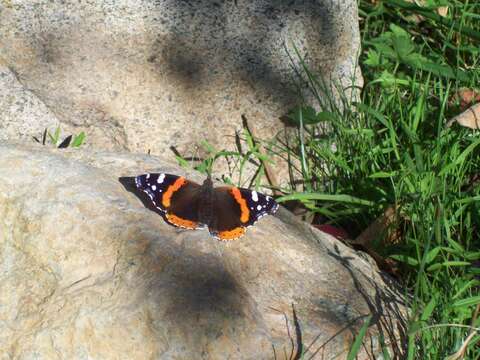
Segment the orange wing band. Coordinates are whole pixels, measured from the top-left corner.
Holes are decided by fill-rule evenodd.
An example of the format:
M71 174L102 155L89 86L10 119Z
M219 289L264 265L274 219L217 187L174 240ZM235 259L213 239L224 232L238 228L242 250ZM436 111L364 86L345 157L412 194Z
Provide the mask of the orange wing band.
M232 230L226 231L222 231L217 233L216 236L219 240L224 241L228 241L236 239L244 235L246 231L246 228L242 227L237 227Z
M241 212L240 221L243 223L249 222L248 221L250 217L250 212L247 205L246 201L241 195L241 193L239 189L235 187L231 188L231 192L237 202L240 206ZM231 231L235 231L237 229L235 229ZM244 230L242 234L245 232Z
M166 215L167 221L176 226L189 229L194 229L198 228L198 222L196 222L184 219L172 214L168 214Z
M162 205L166 208L170 207L172 197L174 192L181 188L186 182L185 178L181 177L179 177L173 184L169 186L163 195L162 200Z

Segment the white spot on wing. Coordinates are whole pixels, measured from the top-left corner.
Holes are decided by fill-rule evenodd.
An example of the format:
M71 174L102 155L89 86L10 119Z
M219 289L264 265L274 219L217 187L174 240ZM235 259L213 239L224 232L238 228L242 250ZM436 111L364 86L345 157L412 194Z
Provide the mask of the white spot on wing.
M164 173L160 174L160 175L157 180L157 183L163 183L163 182L165 178L165 174Z
M256 191L252 191L252 199L254 202L258 202L258 193Z
M262 210L262 206L261 205L257 205L257 210L260 211Z
M150 178L150 174L148 174L150 173L146 174L146 179L149 179Z
M151 187L153 191L155 191L157 187L154 185Z

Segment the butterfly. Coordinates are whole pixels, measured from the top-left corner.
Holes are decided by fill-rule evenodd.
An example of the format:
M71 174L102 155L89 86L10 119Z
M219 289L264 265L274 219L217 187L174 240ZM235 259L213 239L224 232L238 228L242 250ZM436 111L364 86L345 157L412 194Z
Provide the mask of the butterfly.
M200 185L181 176L163 173L148 173L135 177L136 188L147 194L155 207L162 211L164 220L168 223L175 226L188 229L196 229L207 228L212 236L223 241L234 240L244 235L247 227L251 226L262 217L269 214L273 214L278 210L278 205L272 197L247 189L230 186L214 187L210 176Z

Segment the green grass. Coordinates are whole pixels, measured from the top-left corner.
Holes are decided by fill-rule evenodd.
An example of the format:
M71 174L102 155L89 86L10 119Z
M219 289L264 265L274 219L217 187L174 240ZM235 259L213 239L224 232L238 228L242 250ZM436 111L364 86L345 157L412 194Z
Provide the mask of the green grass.
M301 60L297 71L309 85L316 98L316 104L300 104L290 112L289 119L298 132L286 144L269 143L267 148L287 162L294 180L289 187L280 189L285 195L276 200L285 204L292 201L300 202L313 216L314 221L330 223L348 229L353 239L389 209L396 209L396 231L401 235L399 241L391 243L380 237L372 241L376 252L401 264L400 280L404 285L411 310L404 339L405 353L392 355L384 348L384 357L415 359L480 359L480 353L480 263L480 131L458 126L446 127L448 120L461 112L459 100L456 95L461 88L475 89L480 82L480 3L471 1L426 0L423 7L400 0L384 0L374 5L371 1L359 0L362 43L360 62L365 82L360 98L354 101L341 91L341 101L335 101L330 90ZM219 157L236 160L232 171L242 174L246 162L253 162L260 168L252 182L258 184L264 173L263 164L267 160L247 131L248 151L220 152L212 148L208 149L210 156L197 167L205 173ZM367 321L350 349L349 357L354 359L368 325ZM437 14L438 6L449 6L446 18Z
M215 173L212 169L216 161L224 161L228 168L228 173L222 174L221 179L225 183L242 187L252 188L265 187L265 183L260 182L266 177L265 164L273 165L274 163L271 158L260 150L260 142L256 141L246 126L245 126L242 133L235 136L235 140L237 147L236 151L219 150L207 141L202 141L200 145L200 151L207 155L200 159L196 157L191 158L187 158L175 151L175 155L179 165L185 168L192 168L205 175ZM249 177L245 174L247 166L256 169L254 175ZM194 164L192 167L192 159Z
M70 147L74 148L79 147L84 143L86 136L83 131L77 135L68 135L62 140L60 136L62 131L58 125L54 133L52 133L46 128L43 133L41 138L33 137L34 141L43 145L47 145L47 138L51 145L61 149Z
M480 303L479 288L480 230L480 132L456 126L446 127L447 120L461 112L455 94L462 87L475 88L480 78L480 3L427 1L428 9L397 0L386 0L374 6L369 2L360 0L360 8L363 50L360 61L365 79L361 100L349 105L349 99L343 98L341 106L335 104L324 85L305 65L299 70L317 95L317 104L304 104L292 110L289 117L298 130L295 145L278 149L296 160L290 163L293 171L303 182L300 190L297 184L282 190L288 195L278 198L280 202L298 200L319 219L349 229L354 238L388 208L397 208L397 227L401 234L401 240L395 244L384 243L378 238L376 252L402 263L401 279L412 298L404 358L412 359L444 359L461 350L462 359L480 359L480 319L473 316ZM435 10L437 5L448 5L450 13L446 18L440 17ZM412 14L423 15L421 25Z

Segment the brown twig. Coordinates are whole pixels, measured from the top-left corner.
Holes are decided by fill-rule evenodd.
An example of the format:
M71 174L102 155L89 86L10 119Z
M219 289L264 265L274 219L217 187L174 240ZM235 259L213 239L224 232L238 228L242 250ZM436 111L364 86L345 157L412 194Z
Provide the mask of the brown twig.
M279 196L283 194L278 190L279 188L278 181L274 172L271 166L268 162L261 160L263 165L265 169L266 176L272 188L274 195ZM256 138L257 139L255 127L248 120L244 114L241 115L244 127L245 127L252 137L254 143ZM258 152L263 155L267 157L267 153L261 142L258 145Z
M478 331L474 329L471 329L469 334L462 344L458 351L448 357L447 360L458 360L464 358L466 350L472 339L475 335L477 335ZM473 327L478 316L480 311L480 304L478 304L474 313L471 323L472 327Z

